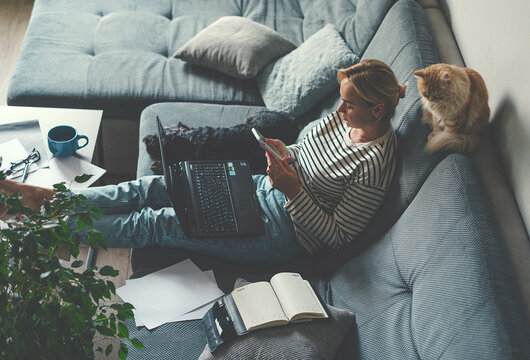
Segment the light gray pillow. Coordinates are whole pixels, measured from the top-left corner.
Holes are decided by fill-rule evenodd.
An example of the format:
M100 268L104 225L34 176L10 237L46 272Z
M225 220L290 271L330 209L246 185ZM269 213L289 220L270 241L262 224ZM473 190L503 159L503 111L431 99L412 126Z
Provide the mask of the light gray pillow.
M244 79L253 78L266 65L273 60L283 56L297 47L273 29L246 18L237 16L226 16L220 18L200 32L177 50L174 56L190 63L219 71L231 76Z
M303 42L298 48L274 62L268 65L260 72L256 78L262 97L267 109L287 113L292 116L300 116L333 91L338 89L337 76L338 70L353 65L359 61L359 57L353 53L340 34L332 24L328 24Z
M346 335L354 323L355 317L351 312L328 306L329 311L331 315L331 319L306 322L256 330L223 344L212 354L207 344L198 360L238 360L243 359L266 360L296 360L317 359L322 360L333 359ZM249 284L246 280L236 279L235 288Z

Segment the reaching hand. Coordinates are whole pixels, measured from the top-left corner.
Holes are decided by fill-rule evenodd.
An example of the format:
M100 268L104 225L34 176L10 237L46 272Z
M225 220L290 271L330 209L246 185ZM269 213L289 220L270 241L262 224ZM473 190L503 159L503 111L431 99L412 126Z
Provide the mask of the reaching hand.
M272 186L286 195L287 199L292 200L301 190L298 178L295 169L288 165L286 160L281 160L271 154L267 154L267 173Z
M282 156L282 158L285 158L287 155L287 151L286 146L283 142L283 141L276 139L267 139L267 140Z

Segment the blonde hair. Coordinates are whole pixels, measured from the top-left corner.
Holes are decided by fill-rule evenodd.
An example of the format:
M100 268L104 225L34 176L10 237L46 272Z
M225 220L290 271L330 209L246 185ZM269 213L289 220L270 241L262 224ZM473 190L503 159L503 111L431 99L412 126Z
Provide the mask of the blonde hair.
M354 88L365 101L371 104L384 104L384 112L381 119L390 120L394 115L396 107L400 98L404 96L406 84L401 88L394 73L390 67L381 61L376 59L366 59L348 68L339 70L337 76L339 83L347 77Z

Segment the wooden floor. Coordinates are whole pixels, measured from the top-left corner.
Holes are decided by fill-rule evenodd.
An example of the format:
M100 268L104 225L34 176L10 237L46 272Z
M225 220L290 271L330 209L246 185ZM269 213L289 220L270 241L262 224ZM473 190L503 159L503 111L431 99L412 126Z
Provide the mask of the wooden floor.
M0 105L7 105L7 93L9 82L17 61L24 36L33 6L33 0L0 0ZM106 251L99 249L95 252L93 265L101 268L105 265L110 265L120 272L119 276L113 280L117 288L124 285L131 272L130 259L130 249L110 249ZM115 350L108 358L104 355L96 355L95 359L119 359L116 350L119 346L119 341L112 341ZM88 253L88 247L82 246L79 259L85 260ZM104 339L98 340L104 349L110 341ZM112 177L106 176L106 183L112 183ZM117 297L110 302L120 301Z

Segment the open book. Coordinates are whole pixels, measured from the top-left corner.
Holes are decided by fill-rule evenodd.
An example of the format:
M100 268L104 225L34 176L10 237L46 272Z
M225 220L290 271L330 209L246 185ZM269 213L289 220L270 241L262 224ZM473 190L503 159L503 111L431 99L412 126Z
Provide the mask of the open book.
M309 283L296 273L289 273L285 272L274 275L269 282L260 282L254 283L235 289L231 294L245 326L248 331L256 329L287 324L287 323L304 319L327 318L328 316L320 301Z

